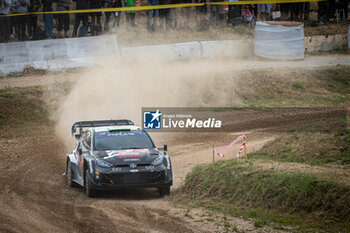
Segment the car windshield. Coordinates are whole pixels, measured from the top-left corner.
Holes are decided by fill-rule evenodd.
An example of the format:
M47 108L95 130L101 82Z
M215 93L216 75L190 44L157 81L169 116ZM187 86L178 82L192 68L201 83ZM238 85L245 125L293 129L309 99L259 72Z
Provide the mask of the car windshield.
M151 140L148 135L144 132L140 131L114 131L110 132L99 132L95 133L94 139L94 143L95 149L99 151L102 150L115 150L130 149L153 148L154 146Z

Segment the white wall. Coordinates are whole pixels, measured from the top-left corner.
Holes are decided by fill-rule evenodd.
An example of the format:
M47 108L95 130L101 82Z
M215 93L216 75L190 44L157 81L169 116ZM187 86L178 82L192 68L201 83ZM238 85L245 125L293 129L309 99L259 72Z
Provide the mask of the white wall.
M97 37L88 37L50 40L32 41L9 43L4 43L0 44L0 74L5 74L22 72L25 67L30 66L36 69L55 70L59 70L89 65L93 64L94 60L104 56L119 56L119 52L116 37L114 36L99 36Z

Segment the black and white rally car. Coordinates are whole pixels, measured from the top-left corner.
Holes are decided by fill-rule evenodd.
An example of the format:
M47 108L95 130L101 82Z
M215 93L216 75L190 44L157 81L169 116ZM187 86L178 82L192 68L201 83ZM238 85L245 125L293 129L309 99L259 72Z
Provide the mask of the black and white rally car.
M76 122L72 127L72 135L74 135L77 141L76 146L72 153L66 155L66 173L69 187L78 184L85 188L88 197L95 196L98 190L105 190L142 187L154 187L159 188L161 196L170 194L170 187L173 182L171 161L167 153L167 144L162 148L156 148L148 133L139 127L134 125L132 121L128 120L107 120L103 121L88 121Z

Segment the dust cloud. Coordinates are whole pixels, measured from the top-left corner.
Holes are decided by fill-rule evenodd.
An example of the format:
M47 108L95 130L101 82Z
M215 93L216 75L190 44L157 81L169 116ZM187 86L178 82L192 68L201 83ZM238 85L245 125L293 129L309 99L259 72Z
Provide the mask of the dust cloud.
M51 115L56 123L56 133L69 150L74 142L71 137L70 130L73 123L77 121L112 119L131 119L135 124L140 125L142 107L191 107L232 106L241 103L234 91L235 86L234 82L236 75L230 72L227 64L212 60L202 61L181 61L175 62L143 55L139 59L119 60L105 60L95 66L73 75L78 76L67 96L55 96L54 98L59 100L58 107L51 110Z

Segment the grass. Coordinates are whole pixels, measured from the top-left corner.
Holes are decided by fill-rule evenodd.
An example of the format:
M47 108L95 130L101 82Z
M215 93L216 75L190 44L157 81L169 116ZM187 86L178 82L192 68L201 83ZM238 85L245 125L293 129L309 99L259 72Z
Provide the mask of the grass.
M301 82L294 82L293 85L293 87L300 89L303 89L303 86Z
M322 165L333 164L350 166L350 129L348 129L348 121L343 117L336 117L305 123L293 130L281 134L273 140L264 145L260 150L249 154L249 158L261 159L265 159L286 162L291 162L304 163L314 165Z
M178 201L185 200L195 203L195 206L206 206L208 209L236 216L242 216L256 218L254 226L259 227L276 223L301 226L308 229L315 228L315 224L319 224L323 229L336 229L342 231L349 228L344 228L350 219L350 188L342 186L334 182L318 180L315 175L306 173L290 173L272 170L271 169L263 170L259 169L252 164L240 163L234 160L227 160L208 165L195 167L187 176L184 185L175 192L174 200ZM324 219L331 219L331 222L325 222Z
M338 105L350 102L350 67L346 66L338 66L334 67L309 69L287 69L283 70L279 69L271 69L247 71L243 71L240 75L242 78L237 81L236 77L232 79L232 86L226 85L222 91L225 92L226 87L228 91L234 89L235 96L231 98L237 97L242 100L241 106L268 107L308 106L323 105ZM204 95L212 95L211 98L215 98L215 92L211 93L206 92ZM210 101L210 98L206 97Z
M44 109L42 99L43 95L43 91L41 87L30 87L26 88L11 88L5 89L0 91L0 138L13 137L18 130L24 134L26 133L30 134L33 130L24 130L24 128L34 128L42 124L49 124L48 118L48 114L46 109ZM28 125L28 122L31 122L31 125Z

